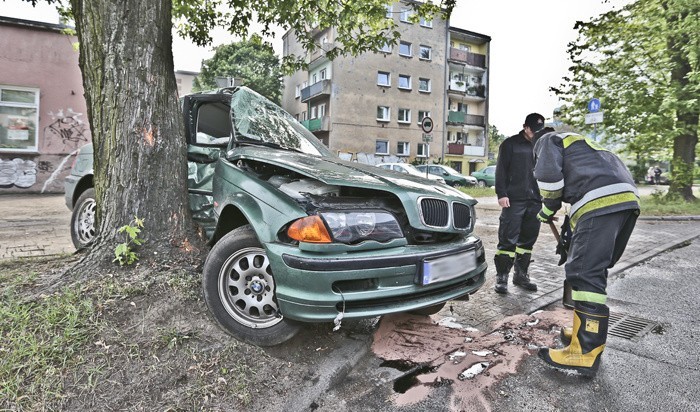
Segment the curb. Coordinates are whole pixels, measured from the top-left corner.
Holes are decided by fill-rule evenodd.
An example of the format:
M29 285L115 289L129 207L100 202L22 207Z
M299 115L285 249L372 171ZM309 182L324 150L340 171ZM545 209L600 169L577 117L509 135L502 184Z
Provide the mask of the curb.
M344 380L347 375L352 371L357 364L369 351L371 340L371 335L366 336L354 337L348 337L345 343L326 356L324 361L318 367L318 375L314 380L316 383L309 387L301 389L301 392L285 403L284 407L280 409L280 412L314 410L315 401L335 386Z

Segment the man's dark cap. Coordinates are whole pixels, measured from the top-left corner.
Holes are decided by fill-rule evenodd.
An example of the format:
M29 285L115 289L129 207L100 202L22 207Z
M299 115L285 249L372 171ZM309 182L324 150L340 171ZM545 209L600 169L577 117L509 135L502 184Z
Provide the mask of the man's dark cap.
M537 113L532 113L527 115L525 120L524 125L530 128L534 132L538 131L544 127L544 118L541 114Z

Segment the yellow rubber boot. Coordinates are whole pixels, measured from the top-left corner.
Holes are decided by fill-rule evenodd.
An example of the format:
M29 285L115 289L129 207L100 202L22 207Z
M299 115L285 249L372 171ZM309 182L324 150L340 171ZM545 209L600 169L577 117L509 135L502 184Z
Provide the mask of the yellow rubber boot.
M607 336L609 313L609 309L606 305L589 302L575 301L574 318L570 344L560 349L543 348L539 350L538 356L550 366L557 368L576 372L587 377L594 377L599 367L601 355L605 347Z
M568 346L570 344L573 333L573 327L571 326L566 326L561 328L560 333L560 339L561 341L564 346Z

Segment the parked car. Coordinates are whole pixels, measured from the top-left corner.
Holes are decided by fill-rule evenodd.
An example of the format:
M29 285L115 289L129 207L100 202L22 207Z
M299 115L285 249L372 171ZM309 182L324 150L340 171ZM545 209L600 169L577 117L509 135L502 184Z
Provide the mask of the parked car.
M431 174L427 174L417 169L414 165L406 163L381 163L376 165L377 166L384 169L396 171L402 173L410 174L416 176L429 179L440 183L446 184L445 178Z
M454 187L467 187L477 185L477 180L469 176L465 176L449 166L443 165L418 165L416 167L424 176L427 168L429 174L441 177L446 181L447 185Z
M495 186L495 178L496 166L488 166L480 170L472 172L471 176L477 179L477 184L481 187L487 187Z
M290 339L304 322L329 322L340 319L372 317L396 312L437 313L449 300L473 293L483 285L487 266L482 241L474 235L474 199L451 187L433 184L421 177L387 171L380 168L339 159L294 118L273 103L245 87L185 96L182 107L185 112L190 205L194 219L204 228L211 245L202 273L203 296L210 313L222 328L239 340L262 346L275 345ZM82 148L65 183L67 206L73 210L71 230L77 247L89 246L95 235L95 197L92 184L92 148Z

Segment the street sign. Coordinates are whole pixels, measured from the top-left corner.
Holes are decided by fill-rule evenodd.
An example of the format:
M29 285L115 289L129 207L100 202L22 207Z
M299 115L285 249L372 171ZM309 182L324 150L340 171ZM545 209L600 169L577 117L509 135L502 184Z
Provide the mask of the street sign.
M600 100L597 98L592 98L588 103L587 108L590 113L595 113L600 111L601 105Z
M421 127L424 133L429 134L432 132L434 126L433 121L430 117L427 116L422 119L421 123Z
M592 113L589 113L585 115L585 124L593 124L602 123L603 121L603 112L596 112Z
M425 142L431 142L433 141L433 137L432 134L423 134L422 139Z

